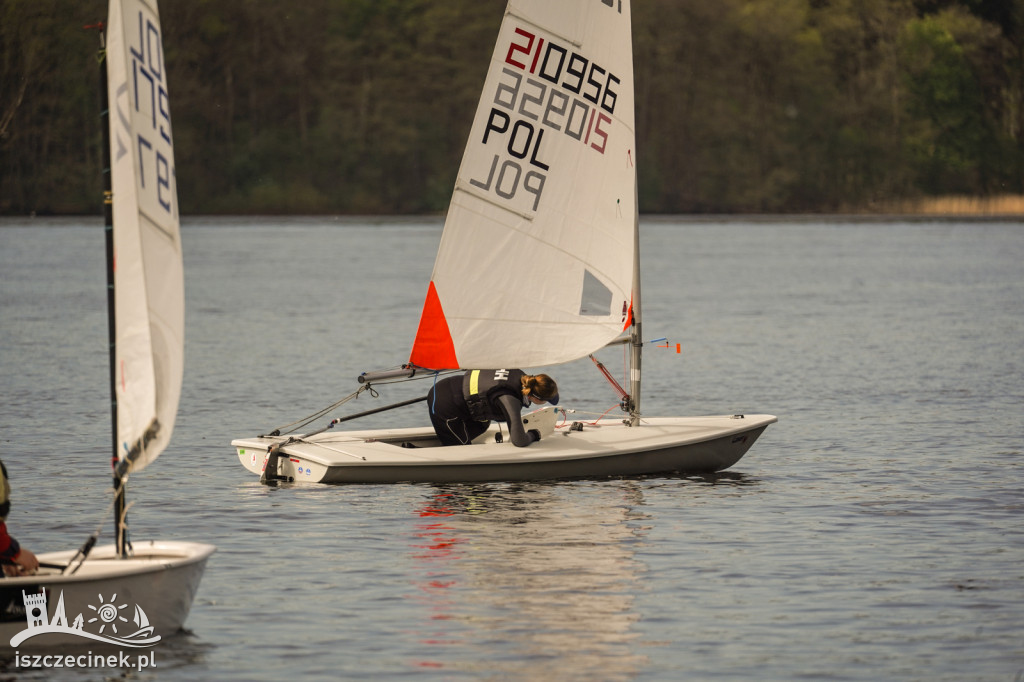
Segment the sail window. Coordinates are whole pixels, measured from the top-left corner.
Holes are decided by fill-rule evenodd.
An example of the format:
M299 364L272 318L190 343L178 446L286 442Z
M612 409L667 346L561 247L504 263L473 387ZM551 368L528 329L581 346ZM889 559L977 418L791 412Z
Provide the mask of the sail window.
M580 316L607 316L611 314L612 293L590 270L585 270L581 295Z

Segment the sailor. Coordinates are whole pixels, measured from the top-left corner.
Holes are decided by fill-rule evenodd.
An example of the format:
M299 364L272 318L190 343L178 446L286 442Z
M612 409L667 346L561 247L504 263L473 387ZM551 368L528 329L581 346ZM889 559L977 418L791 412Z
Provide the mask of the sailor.
M8 534L5 522L10 509L10 488L6 468L0 460L0 471L2 471L2 483L0 483L0 561L5 576L29 575L34 574L38 569L39 565L38 560L32 552L20 546L16 540Z
M492 420L508 423L512 444L523 448L540 439L540 432L534 429L529 431L524 430L521 415L522 408L545 403L558 404L558 392L556 382L546 374L530 375L518 369L470 370L461 376L451 376L437 381L428 393L427 400L431 421L438 437L443 445L465 445L486 431Z

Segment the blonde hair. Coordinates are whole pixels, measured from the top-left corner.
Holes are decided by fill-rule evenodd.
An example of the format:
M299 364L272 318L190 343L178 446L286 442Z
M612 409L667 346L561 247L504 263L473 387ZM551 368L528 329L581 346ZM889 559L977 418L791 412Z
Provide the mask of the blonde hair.
M523 388L522 393L524 397L528 397L531 393L541 399L546 401L557 394L558 391L556 382L549 376L545 374L533 375L528 375L524 374L521 379Z

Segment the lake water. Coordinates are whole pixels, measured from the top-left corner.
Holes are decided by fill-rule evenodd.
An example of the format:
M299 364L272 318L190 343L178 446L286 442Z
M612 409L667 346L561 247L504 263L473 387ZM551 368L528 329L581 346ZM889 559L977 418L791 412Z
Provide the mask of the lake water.
M1024 225L1008 222L697 221L643 219L645 336L682 343L682 353L656 348L645 351L643 409L652 416L769 412L780 417L736 466L721 475L482 485L261 486L238 462L229 440L264 432L325 407L356 389L356 375L406 360L440 233L440 220L186 219L184 226L188 327L185 383L174 440L162 458L132 479L132 537L195 540L217 544L184 632L156 645L156 670L127 675L140 680L422 679L427 680L1024 680ZM104 516L108 500L109 421L102 220L47 220L0 222L0 449L14 486L11 533L37 552L77 547ZM566 406L603 412L617 399L589 361L552 369ZM122 670L19 670L5 664L3 679L109 679ZM417 383L385 388L379 400L362 396L341 415L416 396L426 388ZM421 405L357 421L360 426L428 424ZM601 355L613 373L622 374L620 352Z

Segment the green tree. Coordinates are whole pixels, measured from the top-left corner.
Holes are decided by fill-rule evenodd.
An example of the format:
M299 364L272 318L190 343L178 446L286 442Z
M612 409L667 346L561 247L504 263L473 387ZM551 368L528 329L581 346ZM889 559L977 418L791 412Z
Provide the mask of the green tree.
M1024 192L1024 0L636 0L632 9L641 210L661 212L727 212L851 210L922 194ZM506 0L305 0L193 0L161 3L181 211L187 213L415 213L445 210ZM104 0L0 0L0 213L99 212L101 187L97 35L80 27L106 18Z
M901 196L914 182L902 158L900 141L903 133L905 88L901 73L898 44L901 26L915 15L909 0L834 0L818 3L811 21L819 31L826 49L832 93L822 104L822 116L828 129L819 146L819 151L826 159L827 189L823 206L829 208L859 207Z
M0 212L56 212L79 211L84 207L94 207L99 212L102 202L98 149L99 127L98 65L95 56L100 46L98 32L83 30L83 26L106 16L88 2L70 6L58 0L0 0ZM84 167L96 167L97 173L73 172ZM78 55L78 63L69 62L69 55Z
M906 77L909 94L908 111L913 122L905 139L910 160L918 170L921 190L929 194L952 193L987 193L993 189L992 161L998 158L998 132L986 110L986 88L983 80L989 53L1001 53L1000 29L956 7L911 21L905 26L901 47L906 66Z

